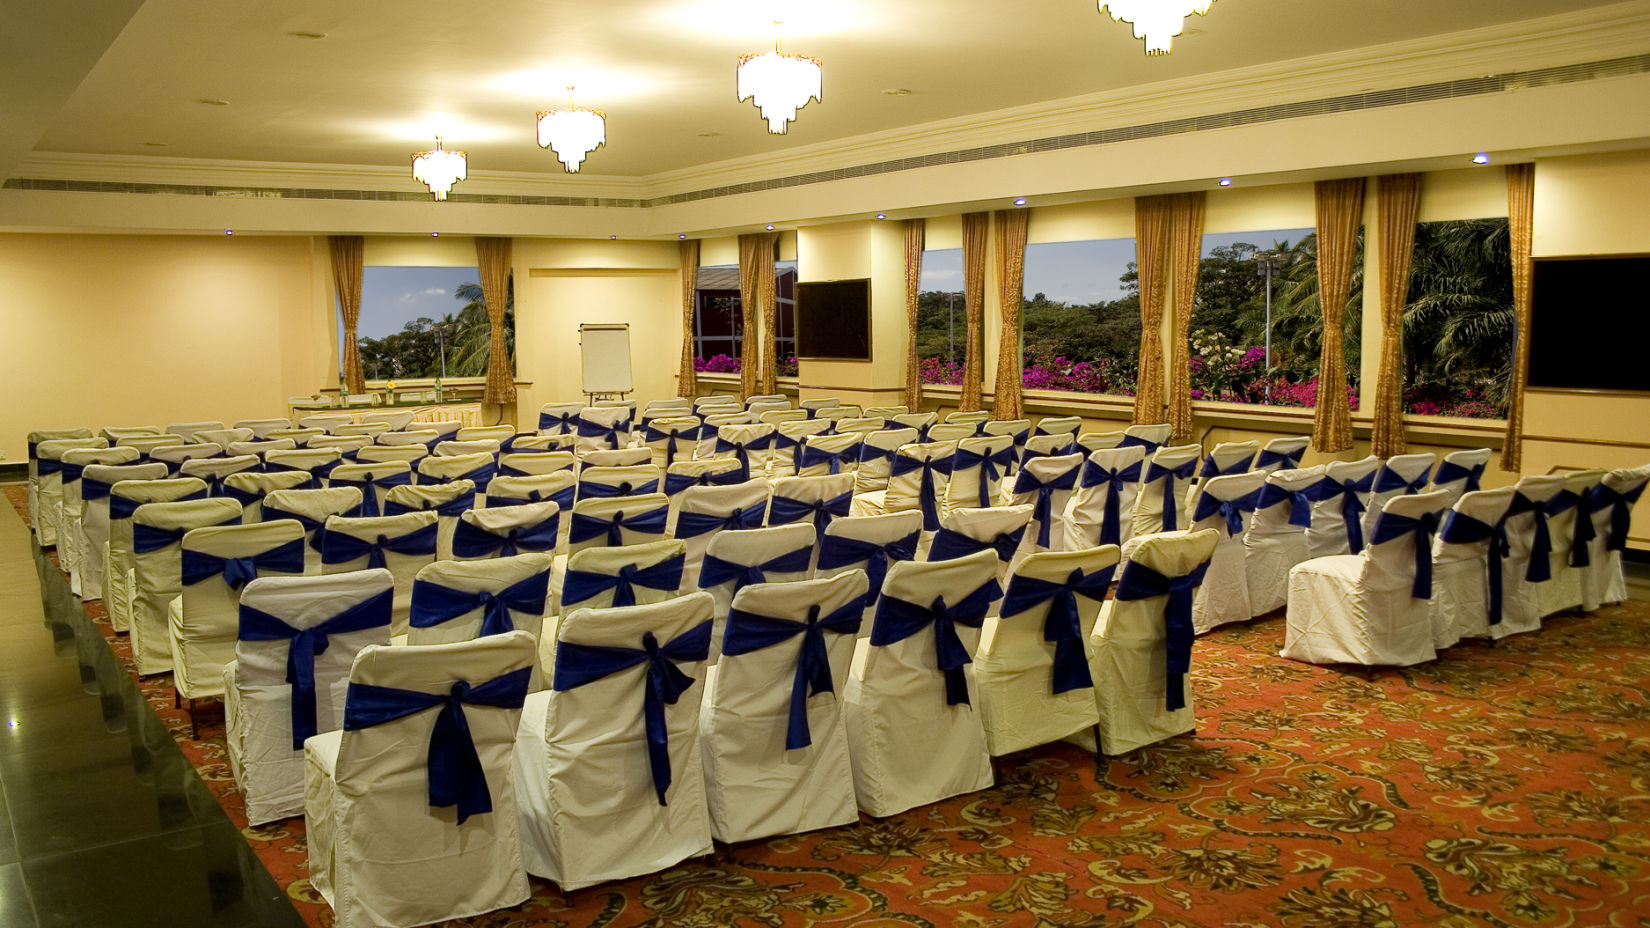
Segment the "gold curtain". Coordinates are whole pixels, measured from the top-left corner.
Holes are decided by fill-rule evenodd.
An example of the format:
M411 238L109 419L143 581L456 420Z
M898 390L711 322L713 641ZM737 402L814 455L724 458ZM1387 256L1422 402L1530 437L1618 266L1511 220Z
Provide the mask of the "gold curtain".
M981 390L983 375L983 315L985 266L989 224L989 213L972 213L963 215L962 221L965 297L965 313L967 321L967 340L960 406L961 411L976 411L982 407Z
M490 336L487 375L483 398L485 402L495 404L513 403L516 399L514 376L505 335L504 316L508 300L508 292L512 261L512 239L507 237L477 237L475 241L479 275L489 319Z
M697 238L679 242L679 255L682 289L682 347L679 369L678 394L681 398L695 396L697 391L695 366L694 321L696 298L696 282L700 256L700 242Z
M778 364L777 351L777 286L775 263L778 234L767 234L763 259L758 270L761 287L762 340L762 366L760 370L760 393L767 395L777 393L776 381Z
M925 234L925 220L913 219L904 222L905 294L908 329L906 340L906 378L905 401L908 408L914 412L920 411L922 406L922 383L917 344L918 307Z
M1171 196L1136 197L1134 204L1138 275L1142 326L1136 398L1133 420L1134 424L1151 424L1165 421L1161 325L1166 293Z
M1501 459L1501 469L1514 473L1521 469L1522 425L1530 346L1531 295L1534 189L1534 164L1526 163L1507 166L1506 173L1508 196L1510 244L1516 326L1515 354L1509 387L1507 427Z
M1023 354L1021 324L1021 312L1023 300L1024 258L1027 237L1029 209L1001 210L995 213L996 237L996 264L1001 320L993 414L994 419L1007 420L1020 418L1023 408Z
M336 292L341 309L343 326L343 358L342 381L345 392L361 394L366 392L359 350L357 330L362 294L362 280L364 257L364 238L360 236L330 236L329 241Z
M1381 175L1377 179L1377 218L1380 247L1379 264L1379 285L1382 341L1373 415L1372 453L1382 458L1406 453L1406 442L1403 427L1403 372L1402 367L1403 311L1406 305L1417 218L1421 177L1418 173Z
M765 233L739 235L739 273L741 297L742 337L741 364L741 393L744 398L766 391L761 390L762 340L758 327L758 307L763 305L763 297L773 293L772 235ZM763 320L769 317L764 307Z
M1171 350L1169 421L1173 427L1173 439L1178 442L1189 441L1193 435L1189 362L1189 330L1201 260L1201 242L1205 221L1206 192L1196 192L1173 195L1171 205L1171 244L1173 255L1173 277L1172 286L1175 332Z
M1346 386L1347 381L1343 323L1349 293L1358 232L1362 219L1366 180L1362 178L1346 178L1315 183L1316 228L1318 240L1318 268L1321 311L1323 316L1318 390L1314 420L1313 445L1319 452L1336 453L1352 449L1353 440Z

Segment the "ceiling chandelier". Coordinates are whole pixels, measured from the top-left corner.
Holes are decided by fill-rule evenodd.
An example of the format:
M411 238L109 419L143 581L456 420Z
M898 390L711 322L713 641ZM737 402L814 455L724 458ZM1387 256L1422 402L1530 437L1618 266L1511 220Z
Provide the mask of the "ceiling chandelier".
M1145 51L1148 56L1169 54L1171 48L1171 38L1181 34L1186 16L1206 14L1214 0L1099 0L1098 7L1100 12L1109 12L1114 20L1131 22L1134 38L1145 40Z
M798 110L812 100L822 100L822 68L819 59L804 55L782 53L777 35L774 51L740 56L737 67L737 101L752 99L767 122L770 134L786 134L788 122L796 119ZM776 28L782 24L775 21Z
M552 149L568 173L577 173L586 155L605 144L605 114L598 110L575 106L572 102L573 86L568 85L569 101L565 109L543 111L537 112L537 138L539 147Z
M427 185L437 201L445 200L453 185L467 177L467 156L464 151L446 150L441 147L441 139L437 135L435 150L414 153L412 157L412 175L414 179Z

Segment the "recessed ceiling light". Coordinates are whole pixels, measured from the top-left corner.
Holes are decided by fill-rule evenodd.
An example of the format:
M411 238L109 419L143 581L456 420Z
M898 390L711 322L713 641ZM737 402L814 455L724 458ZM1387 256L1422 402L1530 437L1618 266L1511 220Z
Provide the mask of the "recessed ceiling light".
M703 132L697 133L698 137L703 137L707 138L720 136L721 133L714 131L707 131Z
M886 214L882 212L875 213L875 218L878 220L883 220L886 218Z
M1484 165L1490 163L1490 157L1488 153L1481 152L1474 155L1472 159L1473 164Z
M896 96L911 95L913 91L906 88L891 88L880 91L883 95Z
M293 37L312 40L321 39L326 37L325 33L310 31L294 31L286 33L288 36Z
M439 237L440 232L436 231L433 231L430 233L432 237Z
M687 237L688 236L684 233L679 233L679 239L686 239Z
M234 234L232 229L225 229L224 235L231 236Z
M1222 187L1231 187L1232 181L1230 177L1223 177L1218 180L1218 185Z
M214 106L226 106L230 105L229 101L219 98L200 98L198 102L205 105Z
M1018 197L1013 201L1014 205L1018 206L1022 206L1026 205L1027 201L1026 197Z
M610 234L610 240L615 240L615 242L617 238L616 234Z
M770 231L774 229L774 225L771 223L765 224L765 229Z

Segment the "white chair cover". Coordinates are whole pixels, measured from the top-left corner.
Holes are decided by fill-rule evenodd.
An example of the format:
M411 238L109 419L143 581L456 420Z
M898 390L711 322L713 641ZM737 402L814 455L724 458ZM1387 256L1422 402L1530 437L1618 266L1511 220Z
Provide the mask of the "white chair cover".
M499 506L535 502L553 501L565 511L571 510L576 490L575 474L572 468L536 476L496 476L489 484L487 501L490 506Z
M538 419L538 430L540 434L576 434L579 414L584 407L582 403L548 403L541 406Z
M857 470L864 433L852 432L826 434L822 431L829 426L831 420L814 419L801 422L786 423L780 426L779 441L787 444L774 459L772 477L793 476L819 476L835 474L852 474ZM813 430L807 434L800 430Z
M1515 490L1510 486L1493 490L1462 493L1442 521L1433 552L1433 601L1432 622L1434 650L1443 650L1468 637L1495 638L1504 619L1501 605L1507 585L1505 578L1504 520ZM1492 571L1489 558L1493 552L1496 563Z
M456 434L456 440L462 442L484 440L491 440L501 444L515 437L517 431L513 425L497 425L493 426L481 426L461 427Z
M1481 489L1481 482L1492 451L1486 447L1479 449L1454 451L1445 454L1431 478L1430 490L1444 490L1450 494L1449 499L1452 504L1463 493Z
M940 507L942 514L964 508L987 508L1001 503L1003 482L1011 480L1017 464L1014 433L960 439L952 461Z
M928 432L939 420L938 414L934 412L913 412L886 417L885 428L892 430L902 430L906 428L916 429L919 433L919 438L912 441L926 441ZM976 419L970 421L984 421Z
M1187 497L1199 465L1200 447L1196 445L1161 446L1146 458L1135 507L1133 534L1141 535L1167 531L1183 530L1188 526Z
M222 447L226 448L232 443L254 440L257 436L253 429L238 425L234 427L222 429L197 431L195 437L197 442L217 444Z
M196 458L182 462L177 469L178 475L198 477L207 483L209 496L225 496L224 479L231 474L259 470L263 464L261 457L255 454L241 454L223 457Z
M1029 504L1033 506L1031 521L1027 531L1026 547L1031 550L1063 550L1070 532L1066 522L1068 505L1076 488L1085 460L1081 454L1068 454L1033 457L1029 456L1023 462L1015 481L1010 503L1016 506Z
M853 571L863 571L867 577L868 587L862 631L867 634L874 607L889 565L896 561L916 560L921 541L921 514L914 510L875 516L855 516L833 519L819 545L815 576L830 577Z
M899 448L916 443L920 440L917 428L906 427L879 429L861 433L861 447L859 463L855 471L855 492L857 496L887 489L892 462Z
M659 602L677 597L683 588L684 543L673 538L642 544L587 548L559 561L552 577L552 613L563 615L576 609L621 606ZM553 640L549 648L548 656L553 657Z
M692 486L724 486L744 483L747 479L742 472L738 462L734 457L708 460L678 461L668 468L663 482L663 492L671 499L673 510L678 504L681 492Z
M710 394L693 398L693 406L696 411L702 411L710 407L732 407L743 410L743 403L739 397L731 394Z
M248 471L238 472L223 478L223 495L240 503L244 510L244 522L262 521L262 503L269 493L273 491L315 487L313 476L306 470L289 470L268 473Z
M902 404L898 405L876 406L868 406L864 408L864 412L867 417L877 417L885 419L897 415L909 414L910 410L907 405ZM840 402L832 402L831 406L840 406Z
M147 463L149 454L156 448L183 444L187 443L184 438L178 435L167 434L163 435L138 435L120 438L114 443L118 446L137 448L143 456L143 460Z
M1505 517L1505 528L1510 553L1503 566L1506 587L1503 605L1503 635L1537 631L1541 628L1542 608L1542 586L1551 582L1552 525L1547 510L1564 492L1564 476L1555 474L1523 477L1516 483L1514 498Z
M428 451L436 444L442 440L442 436L433 430L423 428L424 423L419 423L420 428L409 431L398 431L384 432L375 436L375 444L381 446L397 447L414 445L419 446Z
M888 428L886 418L879 416L837 418L833 420L832 430L836 432L859 432L864 433L884 430ZM830 418L829 414L840 407L835 407L821 411L820 418ZM914 436L911 441L917 440Z
M900 446L890 464L890 475L886 491L862 494L854 500L852 515L870 515L916 509L923 513L925 530L933 531L939 527L940 501L946 493L946 481L957 447L957 440L940 440Z
M1135 536L1122 551L1125 559L1114 599L1104 605L1090 640L1091 672L1098 704L1100 745L1093 744L1090 733L1078 732L1071 741L1108 755L1120 755L1195 729L1195 719L1189 672L1193 634L1190 615L1197 585L1218 540L1212 530Z
M487 451L459 455L426 457L419 460L416 466L418 475L416 484L443 484L464 480L471 481L477 494L485 494L490 480L497 473L495 456Z
M324 488L329 472L343 460L339 450L325 447L311 447L287 451L273 450L265 453L265 470L272 473L289 470L303 472L311 476L310 488Z
M1212 477L1200 482L1192 508L1190 531L1214 530L1218 538L1204 581L1193 600L1193 631L1200 634L1227 623L1248 621L1254 615L1247 584L1245 537L1248 523L1259 501L1266 476L1265 472L1250 471L1240 474Z
M234 658L224 669L226 743L232 772L245 804L249 824L255 826L302 814L304 794L304 739L312 734L336 730L341 726L345 683L355 655L368 644L388 645L393 580L385 570L325 576L261 577L242 589ZM297 700L288 679L289 651L296 646L295 664L309 655L307 680Z
M976 424L990 420L990 412L983 410L966 411L960 410L954 410L947 413L944 417L944 423L953 423Z
M352 424L354 420L352 416L346 413L320 413L303 417L299 421L299 425L304 428L320 428L328 431L341 426ZM171 426L167 429L171 432Z
M1076 450L1075 439L1066 432L1050 435L1034 435L1028 438L1024 451L1021 457L1022 462L1038 457L1064 455L1072 453Z
M225 449L230 456L258 455L261 465L263 453L273 450L292 450L297 447L296 442L288 437L279 439L257 439L232 443Z
M613 449L600 449L579 453L577 457L580 471L590 467L625 467L646 465L651 466L652 456L651 450L644 446Z
M172 475L176 476L182 464L191 460L215 458L223 453L225 449L220 445L209 443L191 443L187 444L166 446L153 449L148 456L150 460L167 464Z
M113 628L118 632L129 631L133 610L133 589L131 573L133 566L133 533L132 518L137 508L145 503L205 498L205 483L196 478L123 479L112 484L108 505L109 519L109 536L103 581L104 603Z
M770 486L765 480L758 479L728 486L693 486L684 490L673 501L669 527L671 536L686 543L682 589L698 590L698 579L704 555L716 533L725 530L748 530L762 527L766 518Z
M350 515L375 516L384 514L387 496L394 487L412 485L413 477L410 465L404 462L386 462L361 464L341 464L333 469L329 477L329 485L333 488L354 488L361 492L360 510Z
M943 518L940 530L924 540L919 547L919 557L924 560L948 560L987 550L994 552L999 559L998 580L1005 583L1008 572L1035 544L1026 540L1026 536L1036 530L1029 524L1035 508L1032 504L1012 506L955 510Z
M835 577L781 584L757 584L743 588L734 600L727 626L726 653L707 673L701 718L704 769L712 834L729 843L856 823L859 818L840 698L847 680L867 589L863 571L853 570Z
M1012 439L1012 466L1005 472L1005 476L1016 472L1026 444L1033 433L1031 420L1021 419L987 421L979 424L979 435L983 437L1008 436Z
M392 430L399 430L406 429L416 416L416 410L407 409L389 411L369 412L362 414L360 418L363 423L381 424Z
M531 896L522 864L516 790L511 758L535 649L529 633L516 632L459 643L421 647L368 646L359 652L350 672L343 730L319 735L306 741L305 815L311 884L333 906L337 928L416 925L470 916L520 904ZM462 778L450 797L431 777L431 763L456 768L466 738L480 762L480 781ZM439 751L438 745L460 745L451 752ZM462 728L451 721L461 713Z
M709 459L732 457L738 461L744 479L767 476L775 453L774 448L778 428L770 424L719 425L714 449Z
M464 426L461 420L434 420L412 423L413 427L420 431L433 431L442 439L453 439Z
M662 470L679 460L692 460L696 455L701 436L702 422L698 417L679 413L673 410L668 414L658 414L652 417L644 415L643 438L652 463Z
M1251 469L1253 461L1260 449L1259 441L1218 442L1205 456L1198 472L1199 480L1220 476L1227 476L1245 473Z
M1366 512L1375 474L1381 464L1379 458L1372 455L1358 461L1330 461L1325 466L1325 477L1313 495L1311 523L1307 530L1308 557L1361 553L1364 544L1363 517Z
M1165 423L1158 424L1131 425L1124 428L1124 436L1120 444L1124 446L1139 445L1147 449L1148 460L1154 452L1169 442L1172 436L1172 425Z
M386 445L378 444L365 446L354 453L357 463L384 463L397 461L407 463L416 470L418 462L429 456L428 448L420 443L401 445Z
M1587 496L1599 485L1607 471L1601 467L1572 471L1564 474L1564 488L1546 504L1550 542L1550 580L1539 586L1540 613L1544 618L1562 611L1581 608L1583 600L1581 567L1576 564L1578 546L1584 545L1588 539L1584 536L1578 540L1577 528L1584 523L1591 528L1590 516L1585 513ZM1440 471L1448 464L1447 458Z
M775 480L768 507L767 524L771 526L794 524L809 524L815 529L816 542L822 539L833 518L846 517L851 514L853 476L847 472L834 475L788 477Z
M245 428L251 431L255 439L261 439L265 437L272 431L291 427L291 421L284 418L263 418L259 419L244 419L234 422L234 428Z
M294 442L295 447L304 447L312 439L327 435L325 429L317 428L288 428L271 430L265 436L265 440L290 440Z
M712 596L715 625L709 659L713 664L717 658L724 625L733 597L745 586L757 583L781 583L812 578L816 542L813 527L805 523L747 530L722 531L713 535L702 559L698 587Z
M1583 610L1592 611L1603 605L1625 601L1627 593L1620 555L1626 546L1633 510L1650 478L1650 464L1634 468L1620 468L1607 473L1586 500L1586 508L1592 521L1594 539L1585 546L1587 563L1582 568Z
M822 409L817 411L817 417L828 418L839 421L845 419L861 418L865 416L861 406L854 404L839 404L839 405Z
M452 558L452 544L460 516L465 512L485 504L469 479L459 479L451 482L420 484L393 487L386 495L383 510L384 515L393 516L419 512L431 512L437 516L435 557L443 560Z
M559 505L553 501L511 505L498 505L464 511L459 516L452 541L452 560L467 561L512 557L521 553L539 553L554 554L559 547L561 512Z
M735 425L755 424L755 418L744 411L742 407L734 406L706 410L703 421L707 429L719 430L722 426ZM701 451L700 457L704 456L705 452Z
M128 437L157 436L162 434L162 430L157 426L106 426L99 430L98 434L117 447L121 440ZM44 432L31 432L29 441L36 444L40 441L58 438L92 437L88 429L69 429L67 430L51 430ZM285 426L288 420L278 420Z
M756 414L759 422L776 425L793 422L809 421L809 410L785 408L774 408L764 406L750 411Z
M109 447L106 438L88 438L52 439L39 442L34 449L35 456L33 460L35 472L36 508L34 515L37 537L42 547L56 545L58 529L62 522L62 484L63 454L75 450L101 450Z
M1430 474L1437 455L1431 452L1398 455L1384 461L1373 481L1371 494L1364 517L1364 533L1366 538L1372 533L1376 520L1387 501L1396 497L1415 494L1426 489L1430 481Z
M504 453L498 459L498 473L500 477L512 477L539 476L563 471L576 472L577 460L571 451L558 451Z
M1012 572L997 616L987 617L973 665L987 750L995 757L1056 741L1097 725L1098 709L1089 665L1088 642L1120 557L1118 546L1108 545L1087 549L1029 554Z
M559 451L573 452L576 445L576 435L550 435L521 434L502 445L505 452Z
M392 614L392 635L404 634L407 630L412 586L418 571L435 560L438 529L436 512L424 511L370 518L330 516L319 533L323 573L331 574L371 568L388 568L395 581L395 598Z
M433 455L439 457L448 457L484 453L494 457L495 463L503 445L498 441L491 439L478 439L476 440L443 440L436 442L432 450Z
M173 657L169 637L169 611L172 601L181 593L181 542L187 532L194 528L240 523L242 515L241 506L232 500L218 498L146 503L138 507L131 520L131 651L139 675L149 675L173 669Z
M334 426L329 429L328 439L347 437L359 437L367 439L367 443L371 444L371 437L384 432L391 431L391 427L387 423L379 422L361 422Z
M527 553L479 561L438 561L419 569L412 587L410 621L405 643L411 646L454 643L518 630L531 634L537 651L542 651L541 636L549 609L552 554ZM535 693L543 688L541 664L535 660L528 690Z
M335 486L325 489L297 489L272 491L264 498L259 515L264 522L291 518L304 528L305 573L316 574L321 572L321 554L315 536L331 515L357 515L363 503L364 496L361 489L351 486Z
M186 442L194 442L196 432L203 430L222 430L225 426L224 422L213 420L206 421L173 423L166 425L165 432L183 437Z
M633 414L628 406L605 407L596 406L581 408L576 427L577 437L576 450L586 452L606 448L621 448L630 445Z
M978 707L978 694L971 663L991 601L998 595L995 554L980 552L957 559L933 562L902 561L889 566L869 636L857 643L843 701L858 807L868 814L880 818L993 785L993 776Z
M1142 477L1146 469L1144 446L1126 446L1090 451L1080 472L1077 488L1071 496L1065 518L1066 536L1065 549L1072 550L1107 544L1120 545L1134 535L1134 514Z
M1121 446L1126 433L1121 430L1107 432L1084 432L1079 434L1076 440L1076 450L1087 455L1091 455L1096 451L1114 449Z
M1307 560L1290 572L1286 635L1282 656L1318 664L1331 663L1408 666L1434 659L1432 546L1441 515L1447 509L1450 494L1441 490L1392 499L1387 505L1362 555L1339 555Z
M152 481L165 479L165 465L154 463L142 464L134 463L125 465L88 465L83 469L80 484L83 511L81 525L84 541L83 555L78 566L77 577L79 582L77 593L85 602L104 598L111 531L111 493L113 486L125 480ZM108 611L112 620L114 610L110 607ZM128 526L128 554L130 535Z
M959 421L950 421L931 426L927 431L926 442L955 442L979 435L979 426L983 423Z
M128 466L136 462L140 456L136 449L114 447L74 449L64 452L61 458L61 514L57 531L59 566L70 574L70 589L76 596L81 595L81 579L88 554L88 543L84 528L85 506L83 494L83 475L87 466ZM96 490L106 497L107 484ZM105 526L107 520L105 508L103 519Z
M1308 541L1306 533L1312 518L1313 494L1325 475L1324 464L1306 468L1267 472L1259 501L1244 536L1246 577L1252 615L1257 617L1287 605L1290 573L1294 566L1308 559Z
M1082 418L1075 416L1066 416L1062 417L1044 416L1038 422L1032 435L1063 435L1074 439L1082 426Z
M239 624L239 600L246 585L262 576L301 576L305 573L303 528L295 519L195 528L183 536L181 554L181 595L171 602L167 619L175 686L179 695L187 699L223 695L225 682L224 667L234 660Z
M1310 436L1291 436L1268 440L1257 454L1253 469L1269 472L1284 469L1299 469L1306 450L1310 447Z
M661 492L662 473L660 469L650 463L625 466L584 466L579 470L577 499L607 498L656 494Z
M699 592L661 603L609 609L579 609L562 618L557 631L557 662L551 689L527 698L514 765L527 871L552 880L565 891L653 872L712 850L699 723L703 691L699 683L709 636L712 605L710 596ZM658 688L649 684L650 676L664 681Z

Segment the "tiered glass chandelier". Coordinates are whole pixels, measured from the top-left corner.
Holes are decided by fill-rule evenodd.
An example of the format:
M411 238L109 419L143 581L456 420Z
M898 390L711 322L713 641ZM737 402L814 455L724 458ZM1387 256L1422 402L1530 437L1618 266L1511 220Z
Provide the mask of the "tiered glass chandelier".
M820 60L809 56L782 52L776 35L775 48L772 52L746 54L737 59L737 98L739 102L752 99L767 122L770 134L785 134L789 123L797 118L797 111L811 100L822 100L822 70Z
M445 200L453 185L467 177L467 154L463 151L442 149L440 136L437 136L435 150L414 153L412 157L412 177L427 185L437 201Z
M1101 13L1109 12L1114 20L1131 22L1134 38L1145 40L1145 51L1148 56L1169 54L1172 38L1182 33L1186 16L1206 14L1214 0L1099 0L1098 8Z
M568 86L569 102L565 109L542 111L537 112L537 138L539 146L552 149L568 173L576 173L588 154L605 143L605 114L598 110L573 105L571 98L573 87Z

